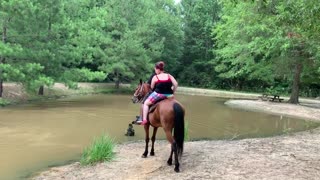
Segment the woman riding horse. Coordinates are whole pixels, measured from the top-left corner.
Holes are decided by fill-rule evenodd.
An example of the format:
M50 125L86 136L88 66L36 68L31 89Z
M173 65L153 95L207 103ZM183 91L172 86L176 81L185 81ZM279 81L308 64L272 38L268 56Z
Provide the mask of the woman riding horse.
M154 92L150 95L148 97L145 101L143 105L142 114L142 122L138 122L136 123L141 123L141 125L143 125L147 124L147 115L149 110L149 106L164 99L166 99L172 97L174 93L178 86L177 82L173 76L167 73L164 73L164 62L161 61L155 64L155 66L154 71L155 69L155 74L152 79L151 82L151 89L154 89Z
M171 152L168 161L167 160L168 165L172 165L172 157L174 153L175 165L174 171L179 172L179 162L178 157L182 155L183 151L184 135L184 119L185 111L182 105L173 97L173 93L177 87L177 83L175 79L169 74L163 72L164 62L160 62L156 64L155 69L156 75L152 79L151 86L146 83L142 83L142 79L140 82L133 96L132 100L134 103L141 102L148 96L144 104L143 109L143 119L142 124L144 124L145 134L145 140L146 144L144 153L143 153L142 157L147 157L148 153L149 133L149 129L150 125L154 127L152 138L152 145L150 155L153 156L154 154L154 144L158 127L162 127L166 135L167 139L171 144ZM148 114L149 105L154 103L162 99L162 101L155 105L156 106L154 110ZM155 91L150 96L151 87L155 87Z

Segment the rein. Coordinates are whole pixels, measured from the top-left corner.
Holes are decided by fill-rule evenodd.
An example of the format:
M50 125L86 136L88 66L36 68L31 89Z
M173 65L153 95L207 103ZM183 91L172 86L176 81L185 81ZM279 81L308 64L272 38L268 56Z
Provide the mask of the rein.
M135 97L139 100L137 102L139 103L143 101L147 95L149 93L145 93L143 96L144 89L144 85L142 83L141 86L137 95L134 95L134 97ZM139 98L140 97L142 98Z

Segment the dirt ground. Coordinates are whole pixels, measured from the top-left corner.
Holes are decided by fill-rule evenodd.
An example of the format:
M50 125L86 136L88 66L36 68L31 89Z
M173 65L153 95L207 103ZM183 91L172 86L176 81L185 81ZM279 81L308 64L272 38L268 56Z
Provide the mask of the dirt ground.
M174 166L168 166L166 162L169 156L170 146L166 141L157 141L155 147L155 156L149 156L146 158L141 158L144 148L144 142L142 141L117 145L116 150L116 159L109 163L100 163L94 166L82 167L78 162L64 166L52 168L33 177L32 179L39 180L64 179L90 179L94 180L101 179L134 179L138 180L151 179L241 179L272 179L276 180L283 179L320 179L320 127L313 130L274 137L237 140L204 141L186 142L184 153L180 161L180 173L174 172ZM253 100L231 100L225 103L235 108L243 108L255 111L263 111L269 113L293 116L320 122L320 114L319 101L313 101L310 106L295 105Z

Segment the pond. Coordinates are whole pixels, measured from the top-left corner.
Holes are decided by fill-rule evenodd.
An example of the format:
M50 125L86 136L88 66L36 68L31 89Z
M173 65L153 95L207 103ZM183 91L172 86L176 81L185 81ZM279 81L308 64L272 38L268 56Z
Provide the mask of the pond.
M31 173L50 166L60 165L69 161L75 160L79 160L82 150L91 143L93 138L102 134L106 133L112 137L118 142L124 142L138 140L144 140L144 131L142 126L133 126L136 132L136 136L130 137L124 136L125 132L129 124L139 112L139 105L132 103L129 95L93 95L89 96L71 97L65 99L51 100L9 107L0 109L0 179L18 179L26 176ZM283 117L254 112L249 112L231 108L224 105L225 99L201 96L181 95L177 95L177 99L186 107L186 121L189 126L189 136L191 140L204 139L235 139L271 136L286 133L290 131L302 131L307 129L314 128L316 124L297 119ZM158 139L164 139L164 134L161 128L158 132Z

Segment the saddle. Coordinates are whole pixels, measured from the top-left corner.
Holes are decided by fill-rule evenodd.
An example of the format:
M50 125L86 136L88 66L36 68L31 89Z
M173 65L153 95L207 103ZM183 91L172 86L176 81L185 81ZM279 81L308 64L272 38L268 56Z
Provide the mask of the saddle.
M161 102L163 100L159 101L149 107L149 109L148 113L150 113L154 112L154 111L158 105L160 101Z
M161 101L162 102L164 100L166 99L164 99L162 100L161 100L157 102L156 103L151 105L149 108L147 119L148 122L149 120L149 114L154 112L157 107ZM131 122L133 123L131 124L136 124L136 123L141 117L140 116L136 116L136 120ZM168 99L170 99L169 97Z
M163 100L167 100L165 99L163 99L159 101L154 104L152 104L149 108L149 112L147 113L151 113L155 110L159 103L163 101ZM166 99L170 99L175 98L173 96Z

